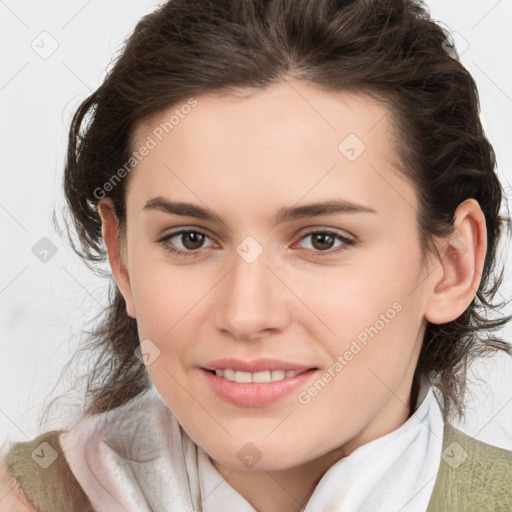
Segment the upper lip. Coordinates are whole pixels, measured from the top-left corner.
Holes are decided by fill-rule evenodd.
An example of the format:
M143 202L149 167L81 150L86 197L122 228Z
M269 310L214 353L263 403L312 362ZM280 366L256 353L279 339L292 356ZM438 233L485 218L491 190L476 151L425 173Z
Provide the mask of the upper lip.
M209 370L226 369L232 369L236 371L243 371L252 373L269 370L300 371L316 368L309 365L304 365L280 360L276 359L264 358L250 361L246 361L232 358L226 358L213 361L202 368Z

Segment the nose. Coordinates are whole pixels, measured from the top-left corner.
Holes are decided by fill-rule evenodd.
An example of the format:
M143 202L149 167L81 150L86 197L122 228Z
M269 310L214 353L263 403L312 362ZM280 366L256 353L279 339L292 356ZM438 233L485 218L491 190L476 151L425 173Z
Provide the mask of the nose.
M237 340L248 341L260 338L284 330L289 321L290 313L288 306L287 288L273 270L269 267L266 252L264 251L254 261L248 262L235 251L232 260L234 264L219 284L215 316L216 327L225 334L228 333Z

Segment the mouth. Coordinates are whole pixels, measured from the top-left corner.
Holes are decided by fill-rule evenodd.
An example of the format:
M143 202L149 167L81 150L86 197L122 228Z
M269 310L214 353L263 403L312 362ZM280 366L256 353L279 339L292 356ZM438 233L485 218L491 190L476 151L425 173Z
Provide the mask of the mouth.
M312 368L300 370L282 370L284 369L267 370L256 372L251 372L235 370L230 368L224 369L219 369L211 370L204 368L204 370L216 376L232 382L243 383L270 383L292 378L302 374L311 370L315 370L318 368Z
M262 407L281 400L302 388L307 387L319 368L293 364L275 360L261 360L253 362L245 362L229 360L221 360L204 367L199 368L209 388L220 399L240 407ZM249 372L248 367L254 370Z

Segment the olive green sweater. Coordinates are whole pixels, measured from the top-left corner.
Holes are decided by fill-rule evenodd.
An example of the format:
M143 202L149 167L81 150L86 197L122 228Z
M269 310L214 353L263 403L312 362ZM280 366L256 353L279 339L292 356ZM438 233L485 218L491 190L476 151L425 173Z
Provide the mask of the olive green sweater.
M477 440L448 424L445 423L442 456L432 495L426 512L512 512L512 451L504 450ZM16 443L6 456L6 463L9 471L19 483L28 499L39 512L91 512L93 509L70 469L61 449L58 437L61 431L49 431L28 442ZM36 461L38 457L45 462L46 468Z

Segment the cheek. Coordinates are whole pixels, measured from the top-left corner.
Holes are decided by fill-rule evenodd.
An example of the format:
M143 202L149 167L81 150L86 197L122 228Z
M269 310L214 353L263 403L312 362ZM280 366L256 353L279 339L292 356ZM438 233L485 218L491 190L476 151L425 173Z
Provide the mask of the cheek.
M323 340L318 340L324 347L327 355L320 379L327 381L325 386L314 383L315 388L322 390L306 389L300 398L306 422L308 415L326 423L345 425L340 434L349 437L356 434L398 390L405 376L410 370L411 362L418 347L418 336L421 326L421 318L414 294L407 296L411 288L396 286L382 286L366 276L353 282L347 281L337 290L346 294L339 297L335 305L326 300L325 320L336 334L331 336L323 336ZM329 430L326 426L325 437L329 439ZM369 287L359 286L362 282Z
M379 386L376 374L385 380L396 382L408 366L413 351L417 348L416 344L422 324L422 315L423 293L420 285L422 278L420 253L416 254L411 250L411 257L405 262L400 258L399 251L379 259L379 264L359 266L343 270L338 278L329 280L328 293L317 294L317 308L321 317L334 334L324 337L328 354L333 362L341 355L344 361L343 378L338 380L356 384L369 379ZM367 381L361 389L369 385Z
M188 372L192 364L197 363L190 351L194 339L204 338L199 333L202 323L198 321L197 315L200 310L201 298L208 290L206 283L190 282L178 268L171 271L169 266L161 263L157 265L142 265L139 272L134 275L132 287L137 316L137 323L140 340L150 340L148 346L155 356L147 366L148 373L153 384L164 400L178 417L189 414L197 414L201 411L195 411L197 404L192 395L183 390L189 376Z
M331 325L337 336L348 337L355 337L362 330L377 323L380 331L384 331L382 321L385 326L401 324L404 314L397 314L397 310L409 309L418 304L416 289L421 279L418 265L411 265L409 269L402 265L393 263L375 266L365 265L341 269L338 276L327 278L316 285L314 298L310 295L312 302L322 318Z
M399 376L403 378L403 373L408 364L415 345L420 322L417 316L417 310L412 305L393 294L384 293L377 295L375 289L371 297L365 294L351 295L351 299L338 303L338 310L331 310L330 318L327 319L336 335L326 339L326 347L332 361L341 361L343 368L341 381L357 387L361 390L368 389L369 380L378 386L375 373L386 382L390 380L395 381Z
M129 256L130 276L130 283L137 316L137 323L143 327L150 327L150 331L160 338L179 321L199 298L207 292L207 285L200 277L189 271L191 267L175 265L171 265L166 259L166 251L162 248L156 248L147 244L142 243L133 247Z

